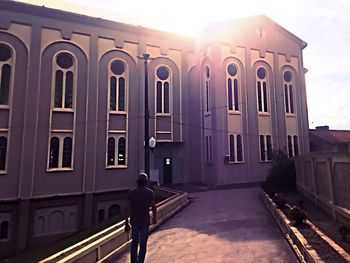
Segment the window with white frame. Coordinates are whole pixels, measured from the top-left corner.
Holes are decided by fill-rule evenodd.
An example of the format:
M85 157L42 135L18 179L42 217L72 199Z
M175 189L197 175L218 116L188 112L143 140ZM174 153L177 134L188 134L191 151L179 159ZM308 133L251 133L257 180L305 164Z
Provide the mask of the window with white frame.
M287 139L288 153L288 157L299 156L299 149L298 136L294 135L295 136L289 135L288 134Z
M268 87L269 83L268 78L268 74L265 68L263 67L259 67L256 72L256 76L257 94L258 112L261 113L266 113L269 111L268 102L269 93L268 92Z
M72 167L72 159L73 147L73 143L71 135L63 134L57 134L52 136L50 139L49 160L49 169L62 169L67 168L71 169Z
M127 164L127 147L125 135L111 135L108 137L107 144L107 167L125 167Z
M239 98L239 92L240 94L239 85L239 74L237 65L233 64L229 64L227 67L227 74L226 72L227 78L227 89L228 107L229 111L233 111L238 112L240 111Z
M206 66L205 65L203 74L204 82L204 104L203 102L204 107L204 111L207 113L211 112L210 111L210 70L208 66Z
M295 82L294 77L291 71L288 70L284 72L283 77L283 81L285 100L285 112L291 114L295 114L294 100L294 96Z
M0 134L0 172L2 172L6 171L6 167L7 151L7 136Z
M234 163L238 163L243 162L243 146L242 135L239 134L235 135L233 134L229 134L229 162Z
M67 52L62 52L57 55L55 60L54 69L54 95L53 104L55 109L73 109L73 96L75 84L74 77L75 79L76 65L75 60L71 54Z
M0 105L9 105L9 99L11 80L11 73L13 60L13 56L10 47L5 44L1 43L0 44Z
M116 60L111 63L110 69L109 86L109 96L110 100L109 105L109 109L110 111L125 112L126 110L127 92L127 74L126 65L120 60Z
M271 135L261 135L259 136L260 152L260 161L262 162L266 162L271 161L272 157L272 144Z
M170 112L170 108L171 92L171 76L170 71L167 67L163 66L160 66L156 71L156 76L155 80L156 86L156 110L157 114L169 114Z

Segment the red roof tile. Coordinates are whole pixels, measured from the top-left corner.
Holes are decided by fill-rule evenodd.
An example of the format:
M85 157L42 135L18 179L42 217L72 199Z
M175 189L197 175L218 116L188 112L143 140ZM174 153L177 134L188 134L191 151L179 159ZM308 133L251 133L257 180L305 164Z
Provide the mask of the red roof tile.
M339 143L350 143L350 131L348 130L310 130L310 134L320 138L328 142L336 144Z

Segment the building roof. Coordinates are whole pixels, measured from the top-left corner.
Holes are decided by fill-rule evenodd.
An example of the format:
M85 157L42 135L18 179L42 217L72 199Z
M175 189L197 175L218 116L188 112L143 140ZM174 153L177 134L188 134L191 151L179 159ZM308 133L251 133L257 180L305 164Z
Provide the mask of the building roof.
M333 144L346 143L350 143L350 130L335 130L323 129L319 129L315 128L317 129L309 129L310 135L318 137L318 138L326 141Z

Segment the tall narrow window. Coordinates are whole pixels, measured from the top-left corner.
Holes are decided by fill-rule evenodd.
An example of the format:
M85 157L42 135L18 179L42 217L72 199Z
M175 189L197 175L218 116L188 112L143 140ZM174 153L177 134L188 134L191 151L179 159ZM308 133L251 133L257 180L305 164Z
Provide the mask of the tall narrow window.
M54 108L73 108L73 97L74 81L74 77L75 63L72 55L66 52L61 52L56 56L56 60L54 84L55 88L54 93Z
M8 239L9 237L9 222L7 221L2 221L0 225L0 240L4 239Z
M272 147L271 136L269 135L266 136L267 155L267 159L269 162L272 158Z
M294 104L294 94L293 89L294 91L295 82L294 77L291 71L285 71L283 75L284 84L285 102L285 109L286 113L290 113L293 114L295 113Z
M120 137L122 138L119 138L118 145L118 165L125 165L126 161L125 162L126 145L126 141L124 137Z
M6 170L6 163L7 147L7 138L3 136L1 136L0 139L0 171L2 171Z
M234 162L235 160L235 150L234 135L230 134L232 135L229 135L229 154L230 162Z
M204 94L204 104L205 112L210 112L210 70L208 66L207 65L204 69L204 85L205 89Z
M209 135L209 163L212 163L212 137L213 136Z
M119 60L116 60L111 63L110 70L109 79L110 77L109 84L110 82L109 93L109 99L110 105L109 107L110 111L114 111L125 112L126 110L126 92L127 88L126 85L126 81L127 73L125 63Z
M63 149L62 166L64 168L69 168L71 167L72 159L72 138L70 137L65 137L63 141Z
M115 139L113 137L109 137L111 138L108 138L108 142L107 151L108 149L107 158L107 165L110 166L114 166L115 164Z
M260 159L261 161L265 161L266 160L265 155L266 157L265 152L265 139L263 135L260 135Z
M262 67L259 67L257 71L257 89L258 107L258 111L261 112L268 112L268 75L266 69Z
M293 136L294 151L294 156L298 156L299 154L298 138L297 136Z
M164 113L166 114L170 112L170 97L171 87L170 72L168 68L164 66L162 66L157 69L156 74L156 93L157 99L156 97L157 106L156 104L157 113Z
M10 82L11 76L11 62L12 54L11 50L7 45L0 43L0 105L8 105L9 103Z
M287 138L288 144L288 155L289 157L293 157L293 151L292 138L289 134Z
M234 64L229 64L227 68L227 85L228 103L228 107L230 111L239 111L239 96L238 77L238 67Z
M242 137L241 135L237 135L237 160L238 162L242 162L243 160L243 152Z
M58 168L59 154L59 138L57 137L52 137L50 141L50 149L49 164L49 168Z
M209 141L208 136L205 136L206 140L206 158L208 164L209 162Z

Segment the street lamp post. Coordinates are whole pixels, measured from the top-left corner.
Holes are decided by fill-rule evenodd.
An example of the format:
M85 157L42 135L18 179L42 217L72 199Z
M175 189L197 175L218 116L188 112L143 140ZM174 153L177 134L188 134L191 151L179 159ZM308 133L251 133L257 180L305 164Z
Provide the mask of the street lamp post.
M145 95L144 100L145 105L144 113L145 111L144 128L144 171L150 179L150 172L149 151L149 117L148 96L148 60L150 55L148 54L143 54L144 64L144 76L145 80L144 87L144 91Z

